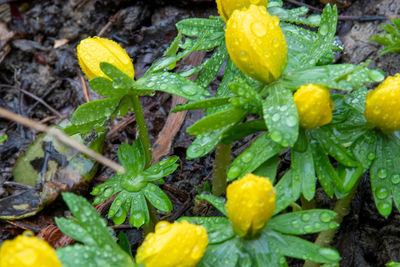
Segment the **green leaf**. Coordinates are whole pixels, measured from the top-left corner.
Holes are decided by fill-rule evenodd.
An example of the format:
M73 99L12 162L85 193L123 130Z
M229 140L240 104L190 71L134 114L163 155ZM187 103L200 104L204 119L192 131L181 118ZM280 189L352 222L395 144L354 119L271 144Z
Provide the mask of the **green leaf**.
M360 165L360 164L354 157L351 152L348 151L340 142L336 136L331 134L328 130L330 128L321 127L311 130L311 134L314 139L318 141L318 142L329 155L333 157L339 162L344 165L348 167L356 167Z
M284 257L279 253L277 253L275 249L271 245L266 235L262 235L257 238L250 239L246 240L246 239L242 240L242 246L243 250L247 252L251 259L251 266L263 267L264 266L288 266Z
M335 36L336 31L337 19L337 9L336 5L332 8L328 3L325 7L321 16L321 20L316 41L311 49L311 53L310 57L303 61L304 66L311 66L316 64L325 53L331 49Z
M298 195L293 194L292 177L292 171L290 168L279 181L275 186L276 190L276 210L274 214L277 214L281 211L288 207L291 203L296 201L300 196L300 195L299 191L295 191L298 192Z
M171 211L173 207L171 202L167 195L157 186L153 184L150 183L142 190L148 201L157 209L162 211L167 212Z
M115 88L113 82L109 79L102 77L97 77L92 79L89 82L90 88L99 94L105 97L121 97L129 93L129 89L127 88L123 88L116 86Z
M214 33L223 32L224 30L225 24L222 20L216 19L191 18L190 19L186 19L179 21L176 25L178 31L184 35L191 37L197 37L201 36L206 32L210 33Z
M190 100L198 100L209 94L206 90L202 88L195 83L175 73L167 72L158 72L154 73L147 74L141 78L135 83L134 90L139 90L161 91L180 96Z
M87 200L82 197L69 193L63 193L64 200L75 217L68 220L61 218L56 218L56 222L62 232L64 229L66 234L71 234L71 237L75 237L85 245L76 245L63 248L57 250L57 254L64 266L98 266L98 264L106 266L133 266L132 260L115 242L110 231L106 226L106 222L88 202Z
M120 233L119 231L117 238L118 236L118 244L121 248L122 249L133 259L134 259L133 254L132 256L132 251L131 246L127 237L126 234L121 231Z
M242 79L237 79L236 81L229 84L230 90L238 96L230 98L230 102L233 106L251 113L261 114L262 99L256 90L252 88L252 86Z
M95 130L96 134L104 130L104 127L103 127L99 125L103 125L106 121L106 118L101 118L103 119L96 120L83 124L79 124L75 125L73 124L66 127L63 130L67 135L72 136L76 134L85 134L94 130Z
M174 112L173 113L182 111L187 110L208 109L207 108L219 106L229 104L229 97L214 97L216 98L211 98L189 103L179 105L170 112Z
M370 37L369 40L374 41L385 46L385 48L380 52L380 56L389 53L400 53L400 19L392 19L391 22L395 25L393 26L389 24L383 25L380 27L385 30L388 34L380 34L373 36Z
M223 133L229 126L211 131L209 131L203 134L197 135L195 140L193 142L188 148L186 152L187 159L192 159L201 157L207 154L212 150L214 149L221 139L221 137Z
M134 79L128 76L123 72L120 70L115 66L109 63L105 62L101 62L100 64L100 68L106 75L112 79L112 87L118 90L125 90L129 88L133 85L134 81Z
M377 132L376 149L376 157L370 169L370 178L372 191L377 209L381 215L386 217L392 212L392 188L398 187L397 184L400 179L399 175L400 171L400 166L394 163L399 163L397 159L398 155L398 145L390 140L390 137ZM392 180L396 182L392 184ZM394 191L398 192L400 191L396 190Z
M352 151L354 156L361 164L365 170L369 169L370 166L376 156L376 145L375 140L376 142L375 132L373 131L367 131L356 140L352 146Z
M222 217L180 217L179 221L185 220L193 224L201 225L206 229L208 237L208 244L214 244L223 242L235 236L235 235L232 229L230 221L226 218Z
M268 9L274 7L282 7L283 5L283 1L281 0L269 0L268 3L267 7Z
M205 200L210 203L223 214L226 216L227 216L227 212L225 208L225 204L226 202L224 198L215 196L211 194L207 193L201 193L201 194L196 196L197 199L201 200Z
M305 199L310 200L314 198L316 186L316 181L314 163L312 152L307 143L307 139L304 137L307 148L304 152L300 152L296 147L298 143L296 143L291 153L291 163L293 180L292 181L292 188L294 195L298 195L301 191Z
M234 125L230 127L223 133L221 142L228 144L245 137L251 134L259 132L266 131L267 129L265 122L263 119L255 119L253 120L248 121L238 124Z
M309 9L305 7L301 7L293 9L287 9L279 7L270 7L272 8L268 8L268 12L272 15L278 16L280 20L281 21L293 23L298 24L303 24L308 26L315 27L319 26L321 21L321 16L319 15L311 15L307 17L303 17L308 13Z
M269 138L268 132L259 137L252 143L250 147L243 152L233 161L228 170L227 175L229 180L237 179L253 171L259 167L263 163L283 150L283 147L278 144Z
M203 72L199 75L195 82L204 88L207 88L218 72L222 65L228 55L228 53L224 41L213 54L207 61L204 67L204 68Z
M179 49L179 46L182 40L182 34L183 33L179 32L178 33L174 40L169 47L164 53L163 56L176 56L177 53Z
M71 118L71 122L75 125L88 124L97 121L104 120L116 112L116 110L121 99L117 97L115 98L108 98L96 100L86 103L78 107L74 113Z
M269 130L271 139L276 142L285 147L294 145L298 137L299 127L299 120L296 105L293 99L292 92L289 90L278 85L279 86L272 86L269 91L269 96L262 102L264 120Z
M253 171L253 174L263 177L267 177L272 182L270 183L274 183L276 176L278 168L279 162L279 157L277 156L273 156L273 157L269 159L260 165L257 169Z
M195 123L187 129L187 132L192 135L199 135L211 130L215 130L238 122L242 120L245 116L246 112L240 109L234 108L229 108L231 109L224 110L204 117Z
M314 209L312 210L308 210L302 211L292 212L285 214L275 216L271 218L266 227L269 229L280 232L284 234L297 235L304 235L334 229L340 225L333 220L336 216L336 213L330 210L318 209Z
M332 198L334 193L334 189L335 185L340 192L344 192L342 182L336 171L332 165L327 154L315 140L311 141L311 146L314 162L316 172L320 183L327 195Z
M219 244L212 244L208 246L204 255L201 260L196 266L203 267L229 267L238 266L239 256L243 253L238 249L237 244L239 241L236 237Z
M118 156L119 160L122 165L128 172L131 171L136 175L144 169L145 165L145 160L144 149L142 144L138 138L131 146L129 144L123 143L118 149Z
M142 172L143 177L144 176L143 180L148 182L155 181L159 180L168 175L172 173L177 169L178 165L176 162L179 158L175 156L165 160L161 161L156 164L149 167L149 168Z
M130 226L134 225L137 228L149 222L149 212L145 197L143 193L141 192L135 192L137 193L133 193L131 202L130 217L129 222Z
M276 232L268 229L268 227L264 227L263 233L272 245L282 254L287 256L304 260L308 260L320 263L330 263L337 262L341 259L339 254L336 250L329 248L324 247L320 247L308 241L302 239L298 237L282 234Z
M337 199L338 198L342 198L346 196L353 188L359 180L362 175L364 174L365 170L362 166L356 167L346 167L338 163L337 172L339 176L342 181L343 192L336 192Z

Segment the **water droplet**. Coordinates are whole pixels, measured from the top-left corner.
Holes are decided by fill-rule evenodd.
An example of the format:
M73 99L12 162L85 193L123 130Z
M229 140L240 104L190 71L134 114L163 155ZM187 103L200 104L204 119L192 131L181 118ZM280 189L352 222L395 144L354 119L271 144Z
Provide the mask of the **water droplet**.
M376 191L376 196L377 198L382 200L383 199L387 198L389 194L389 192L387 188L381 187L383 188L378 188Z
M298 228L300 224L299 223L297 220L293 220L295 221L292 221L292 226L296 228Z
M279 143L281 140L282 142L282 136L281 132L277 131L279 130L275 130L271 132L270 136L272 140Z
M266 33L266 28L263 23L259 22L254 22L251 26L251 30L255 35L259 37L263 37Z
M290 115L286 120L286 122L287 126L292 127L296 126L297 122L298 121L296 117L292 115Z
M190 96L191 96L195 95L197 91L195 87L194 86L186 85L188 86L183 86L181 89L184 93Z
M243 158L241 158L243 162L247 163L251 161L254 157L253 153L249 152L245 152L242 157Z
M107 188L109 189L105 190L104 195L104 197L108 198L112 195L113 191L111 188Z
M319 230L321 228L321 224L317 222L317 223L314 224L314 228L317 230Z
M230 168L227 174L228 178L232 179L236 178L240 175L241 171L241 169L237 166L232 166L234 167Z
M305 222L309 221L311 217L309 214L303 214L302 216L302 220Z
M241 51L240 55L240 59L245 62L247 62L249 59L249 57L245 51Z
M320 248L319 250L319 254L330 261L338 261L340 259L340 255L339 254L336 250L328 248Z
M380 202L378 205L379 211L383 213L390 213L391 205L387 202Z
M272 121L276 122L280 119L280 115L277 113L275 113L272 117Z
M328 33L328 29L329 30L327 25L326 24L322 24L324 25L321 25L319 29L319 33L322 35L326 35Z
M329 228L332 229L334 229L338 226L337 223L333 222L330 222L329 224Z
M375 159L375 153L374 152L370 152L367 157L368 157L368 159L372 161L373 160Z
M387 170L383 168L382 168L378 170L378 177L382 178L383 179L387 177Z
M400 175L398 174L394 175L393 175L391 180L393 184L398 184L400 181Z
M320 216L320 219L321 221L326 223L327 222L331 221L332 217L330 213L326 212L322 212Z

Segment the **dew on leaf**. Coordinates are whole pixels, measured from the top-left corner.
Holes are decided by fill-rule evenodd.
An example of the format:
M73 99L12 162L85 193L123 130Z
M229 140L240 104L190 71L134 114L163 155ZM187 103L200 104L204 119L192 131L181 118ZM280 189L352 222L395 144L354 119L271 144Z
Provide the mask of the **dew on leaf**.
M387 198L389 194L389 192L387 188L381 187L383 188L379 188L376 190L376 194L377 198L382 200L383 199Z
M387 177L387 170L383 168L382 168L378 170L378 177L382 178L383 179Z

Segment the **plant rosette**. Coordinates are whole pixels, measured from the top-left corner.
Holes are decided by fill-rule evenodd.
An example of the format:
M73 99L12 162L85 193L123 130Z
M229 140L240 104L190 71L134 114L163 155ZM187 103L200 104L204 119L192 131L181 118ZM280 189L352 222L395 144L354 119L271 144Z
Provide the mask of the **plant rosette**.
M223 214L229 217L184 217L179 220L186 220L194 224L202 225L207 230L209 245L203 258L197 266L266 266L287 266L285 256L323 263L334 263L339 261L340 257L337 251L330 248L320 247L295 235L304 235L337 228L338 224L334 220L336 213L332 211L318 209L294 212L276 215L275 206L275 190L268 179L248 173L245 177L230 184L227 190L227 202L222 198L207 194L201 194L197 198L209 201Z
M92 194L96 196L94 203L95 205L100 203L116 194L117 194L110 208L108 215L118 225L123 223L130 212L129 224L138 228L144 224L148 224L150 219L149 207L147 201L153 205L158 210L162 212L170 212L172 209L172 204L168 196L155 184L160 184L164 183L163 178L176 170L178 157L172 157L162 161L145 169L145 163L144 149L139 139L131 145L127 144L122 144L118 150L118 157L120 162L125 169L125 173L119 173L102 184L96 187L92 190Z

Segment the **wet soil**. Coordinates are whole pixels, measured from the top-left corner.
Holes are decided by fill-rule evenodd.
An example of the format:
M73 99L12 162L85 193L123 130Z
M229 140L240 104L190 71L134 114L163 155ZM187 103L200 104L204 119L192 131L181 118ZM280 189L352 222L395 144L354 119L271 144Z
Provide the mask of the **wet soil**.
M61 117L68 118L79 105L86 102L82 87L82 74L78 66L75 50L79 40L102 33L104 37L116 40L123 45L134 62L136 78L142 76L154 59L159 58L176 35L175 23L182 19L190 17L205 17L218 14L213 0L182 0L173 2L160 0L142 1L114 0L86 0L52 1L44 0L31 2L9 1L11 5L0 5L0 91L0 106L36 120L45 120L47 124L57 123ZM370 191L369 177L365 176L360 184L349 215L343 221L333 243L342 256L341 266L381 266L390 261L400 261L400 213L395 209L388 218L381 217L376 210ZM204 215L213 211L209 205L200 202L193 211L195 196L200 188L206 188L211 181L213 154L194 160L185 160L186 149L194 138L186 133L185 129L202 116L201 111L187 113L185 122L173 142L170 154L180 156L180 166L174 175L169 176L162 187L170 197L174 205L172 214L162 215L164 219L173 220L183 215ZM379 25L388 21L377 20L365 22L354 19L339 22L338 33L346 51L338 57L338 62L358 63L370 59L372 67L381 67L389 76L400 71L400 56L392 54L378 57L379 46L369 41L368 36L382 32ZM0 147L0 199L10 193L4 183L12 180L12 168L18 157L35 138L37 132L0 118L0 135L7 134L9 138ZM29 229L37 233L52 223L55 216L63 216L68 212L61 199L35 216L15 223L0 221L0 241L14 237L25 229ZM158 92L154 97L141 97L151 141L155 141L165 122L171 106L171 96ZM340 0L345 8L340 9L340 15L349 16L384 15L400 14L400 0ZM107 157L117 160L116 151L122 142L132 142L136 134L135 122L128 123L132 116L131 112L123 118L119 118L110 125L111 129L126 125L107 137L104 152ZM126 232L134 250L142 239L142 233L123 226L115 229ZM108 168L101 167L94 178L95 185L114 175ZM323 192L319 192L316 199L318 207L331 208L334 202L328 199ZM238 153L247 145L244 141L233 145L234 154ZM319 10L324 7L317 1L304 1ZM287 168L286 155L282 153L281 172ZM50 108L40 103L25 91L42 99ZM89 99L94 100L100 96L89 90ZM301 266L301 261L292 261L290 266ZM210 87L216 88L219 77Z

